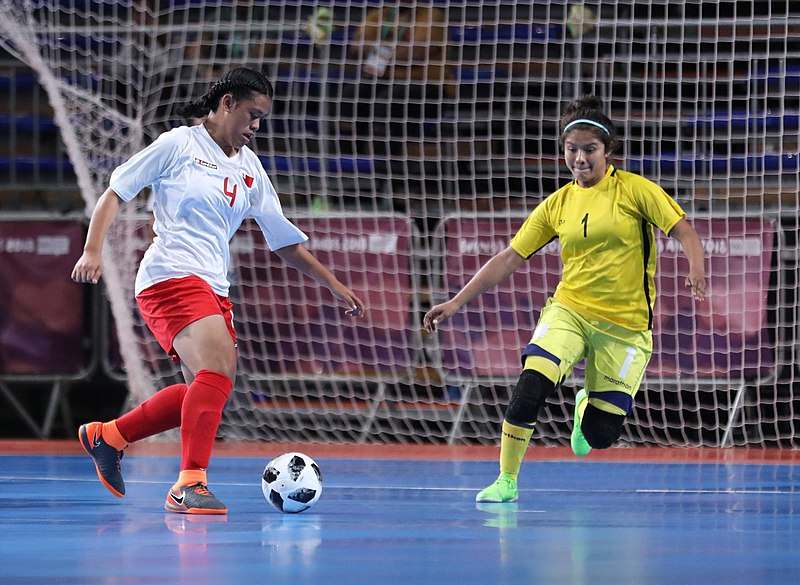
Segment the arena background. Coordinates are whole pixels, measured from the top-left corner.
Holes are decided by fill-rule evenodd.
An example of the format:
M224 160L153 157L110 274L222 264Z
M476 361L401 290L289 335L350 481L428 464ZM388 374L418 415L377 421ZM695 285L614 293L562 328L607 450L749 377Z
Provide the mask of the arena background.
M517 355L560 271L556 248L545 250L523 274L472 304L437 337L425 335L418 323L426 307L452 293L508 238L533 206L569 178L556 146L560 108L579 94L601 95L624 139L617 165L657 181L684 206L700 232L707 249L711 294L704 306L693 304L679 283L685 267L669 240L662 238L655 356L622 445L795 447L798 332L797 294L798 138L800 99L800 14L791 2L428 2L441 16L444 39L439 45L441 96L426 100L420 135L404 135L402 155L356 144L352 127L370 129L365 141L378 143L397 129L382 118L346 118L347 86L361 75L347 49L372 2L77 1L41 2L18 0L0 7L0 82L5 98L0 104L0 291L7 301L0 310L1 436L71 438L78 422L113 417L177 376L138 320L131 294L135 266L149 238L146 193L124 211L109 240L104 286L75 286L66 278L80 250L87 216L114 166L177 122L173 110L233 66L263 67L276 82L276 104L254 147L280 192L286 213L311 234L310 247L367 298L371 315L355 328L343 320L324 295L276 263L249 224L233 242L241 354L239 379L220 431L220 439L332 442L496 444L503 407L517 373ZM569 435L574 390L581 385L579 369L548 408L534 440L547 445L565 445Z

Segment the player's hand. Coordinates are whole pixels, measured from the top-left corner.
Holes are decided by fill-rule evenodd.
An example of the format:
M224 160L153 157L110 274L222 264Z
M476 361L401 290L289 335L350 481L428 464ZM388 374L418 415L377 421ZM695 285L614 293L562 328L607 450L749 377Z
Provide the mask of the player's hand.
M451 299L450 301L434 306L427 312L423 318L423 328L429 333L435 333L439 324L452 315L461 307Z
M356 302L349 309L345 310L345 314L354 317L361 317L364 315L365 309L362 303L356 300Z
M338 284L331 289L331 292L336 299L346 304L349 307L345 310L345 314L354 317L362 317L365 312L365 305L354 292L339 282Z
M701 274L697 275L690 272L685 281L686 287L690 288L693 296L697 301L702 301L705 299L707 288L705 276Z
M101 253L84 251L84 252L77 262L71 274L72 280L76 282L97 284L103 272L103 263Z

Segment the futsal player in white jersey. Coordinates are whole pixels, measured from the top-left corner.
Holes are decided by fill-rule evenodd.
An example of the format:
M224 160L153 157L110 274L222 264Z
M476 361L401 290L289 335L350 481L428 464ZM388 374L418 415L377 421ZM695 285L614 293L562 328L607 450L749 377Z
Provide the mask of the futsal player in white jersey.
M121 204L135 198L146 186L152 186L155 239L144 256L136 276L135 293L141 315L162 347L181 365L185 383L169 386L116 420L83 424L78 431L80 442L93 459L101 482L118 498L126 494L119 463L128 444L179 426L182 452L179 477L166 495L165 509L171 512L194 514L226 514L228 509L208 490L207 469L218 424L233 384L236 368L236 338L228 292L229 242L246 217L253 217L261 229L271 250L288 263L330 290L333 296L346 307L346 313L355 317L364 313L363 302L303 246L308 237L284 217L275 189L255 153L247 146L271 108L274 87L261 72L239 67L222 76L205 95L180 110L185 119L203 118L202 124L180 127L165 133L114 171L93 212L83 253L71 273L74 281L97 283L103 272L102 251L104 240Z
M508 277L554 237L561 242L562 280L542 311L529 345L522 352L523 369L505 413L501 434L500 475L494 483L476 495L477 502L512 502L518 499L517 477L541 407L580 360L586 358L585 388L578 392L571 443L574 454L584 457L593 448L608 448L618 439L651 356L656 257L653 225L679 241L690 265L685 283L697 300L703 300L706 289L703 249L699 238L678 204L658 185L638 175L617 169L610 161L619 139L612 123L602 111L602 102L592 95L571 102L562 116L560 138L566 164L575 179L537 205L505 250L489 260L456 296L430 309L424 318L424 325L429 332L470 301Z

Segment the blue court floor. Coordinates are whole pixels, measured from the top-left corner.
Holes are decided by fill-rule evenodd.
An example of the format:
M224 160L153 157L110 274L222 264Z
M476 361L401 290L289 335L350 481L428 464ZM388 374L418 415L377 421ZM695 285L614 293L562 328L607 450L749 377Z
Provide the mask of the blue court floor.
M661 584L790 585L800 583L800 467L791 464L550 461L525 461L517 504L475 504L475 493L496 477L497 463L491 461L316 458L324 474L324 493L315 508L295 516L274 511L261 496L260 477L266 457L215 457L209 476L211 489L231 510L226 518L173 515L162 510L165 493L177 474L176 457L131 455L123 460L128 496L116 499L101 486L86 455L0 455L0 584L193 584L438 585L503 584L638 585Z

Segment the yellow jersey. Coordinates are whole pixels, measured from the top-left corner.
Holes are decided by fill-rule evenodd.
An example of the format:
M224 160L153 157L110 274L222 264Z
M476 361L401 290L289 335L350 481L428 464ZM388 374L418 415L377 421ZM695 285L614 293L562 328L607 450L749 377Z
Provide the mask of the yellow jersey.
M574 180L549 196L533 211L510 242L511 247L526 259L557 237L561 245L562 277L553 297L585 317L603 320L635 331L652 330L655 295L656 250L653 229L654 225L667 234L686 215L679 205L661 188L653 182L633 173L618 170L610 164L606 176L591 188L581 188Z

